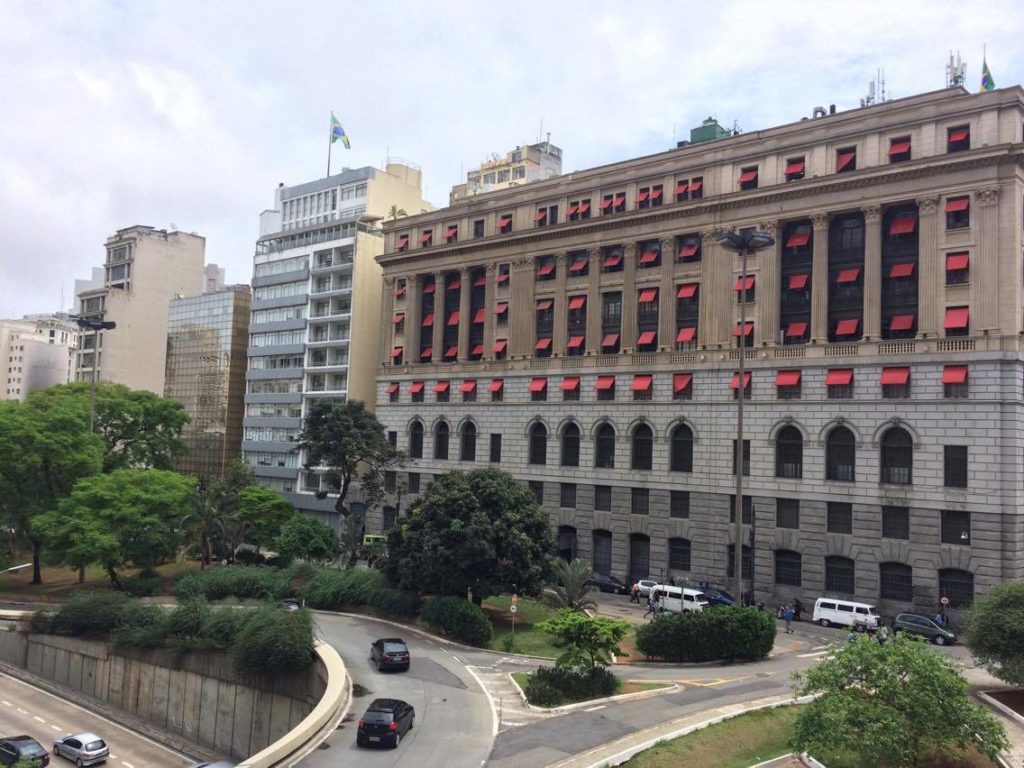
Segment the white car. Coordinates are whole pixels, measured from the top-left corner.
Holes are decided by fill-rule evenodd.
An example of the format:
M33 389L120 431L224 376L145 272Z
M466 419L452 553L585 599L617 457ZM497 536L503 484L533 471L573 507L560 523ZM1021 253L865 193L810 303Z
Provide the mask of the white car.
M102 738L93 733L81 733L71 735L55 740L53 752L55 756L60 756L74 762L79 768L107 761L109 754L108 746Z
M650 596L652 589L658 585L657 581L646 579L638 581L639 590L640 596L646 598Z

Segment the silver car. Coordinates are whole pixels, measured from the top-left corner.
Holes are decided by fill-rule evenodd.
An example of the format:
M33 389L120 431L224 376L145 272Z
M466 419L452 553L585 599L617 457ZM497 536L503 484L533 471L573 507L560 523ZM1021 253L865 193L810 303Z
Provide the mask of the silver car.
M105 740L93 733L78 733L55 740L53 750L54 756L60 756L73 761L78 767L94 765L106 761L109 756L109 750Z

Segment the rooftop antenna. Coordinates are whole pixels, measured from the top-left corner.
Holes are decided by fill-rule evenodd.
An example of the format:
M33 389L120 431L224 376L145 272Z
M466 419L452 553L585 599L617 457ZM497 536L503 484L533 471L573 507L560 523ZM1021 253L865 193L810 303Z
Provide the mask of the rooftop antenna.
M884 68L880 68L880 101L884 102L888 100L885 86L885 81Z
M542 135L543 135L543 118L541 118L540 123L540 128L539 130L537 142L540 143Z
M954 64L954 56L951 50L946 68L946 88L964 87L966 78L966 63L961 60L960 52L957 51Z

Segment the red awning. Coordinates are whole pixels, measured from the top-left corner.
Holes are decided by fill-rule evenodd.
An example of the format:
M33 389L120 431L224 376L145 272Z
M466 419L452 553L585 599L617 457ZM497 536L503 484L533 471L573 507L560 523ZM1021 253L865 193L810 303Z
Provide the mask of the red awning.
M739 382L739 374L735 372L731 380L730 389L737 389ZM751 379L751 373L745 371L743 379L743 386L745 390L748 386L749 387Z
M682 391L689 387L692 381L693 374L689 373L680 373L678 374L674 374L673 379L673 390L675 394Z
M507 344L507 340L502 340L495 341L493 349L494 353L500 353L506 350Z
M961 384L966 382L968 373L968 366L964 365L947 365L943 367L942 384Z
M432 327L434 320L434 313L429 313L424 316L422 325L425 327Z
M756 180L758 175L758 170L756 169L749 170L743 171L738 179L739 183L745 183Z
M538 270L538 276L546 276L554 273L555 269L555 263L547 263L540 266Z
M892 316L890 323L890 330L895 331L902 331L911 330L913 326L915 318L915 315L911 314Z
M810 229L796 230L789 236L786 242L786 247L801 247L807 245L810 239L812 233Z
M945 212L957 212L969 209L970 197L958 197L956 198L948 198L945 205Z
M702 179L696 179L691 181L690 186L690 192L693 193L701 190L702 186Z
M396 394L394 393L398 391L398 386L399 386L397 381L394 381L389 384L387 389L385 391L390 395Z
M839 320L836 327L835 334L838 336L847 336L857 333L859 325L859 319L854 318Z
M952 307L946 309L944 329L958 329L967 328L969 324L969 308L965 307Z
M543 311L547 310L551 308L553 304L553 299L543 299L537 301L536 308L539 311Z
M422 233L420 237L418 243L423 244L432 239L432 231L429 231Z
M461 279L457 278L452 281L452 282L448 284L446 290L451 291L457 290L461 288Z
M892 141L890 147L888 154L890 157L896 155L903 154L909 152L911 148L911 141L908 140L904 141Z
M754 288L755 280L755 275L749 275L746 278L745 287L748 292ZM740 292L744 287L744 281L742 277L738 277L735 286L735 291Z
M647 288L649 289L644 289L639 292L638 299L639 303L649 303L657 300L658 288Z
M401 298L405 296L406 290L404 287L399 287L395 289L394 294L395 298Z
M579 209L579 204L573 204L569 206L566 212L568 216L575 214Z
M580 377L576 376L566 376L562 381L559 388L563 391L573 391L578 389L580 385Z
M552 339L549 337L539 338L535 345L535 350L545 350L549 348L552 343Z
M606 391L613 388L615 384L615 376L598 376L595 387L599 391Z
M481 344L477 344L472 348L471 353L472 356L482 356L484 351L484 346L481 342Z
M458 225L454 225L449 227L446 231L445 236L446 238L450 238L457 235L458 229Z
M676 190L676 194L679 195L685 194L688 190L689 186L689 181L682 181L677 184Z
M638 193L636 200L637 203L643 202L647 200L649 196L649 190L643 190Z
M602 347L604 348L611 347L616 345L619 339L619 334L615 333L611 333L604 336L602 340Z
M397 239L396 244L396 248L400 249L406 247L409 242L409 235L402 235Z
M439 381L434 385L433 390L436 393L443 393L449 391L450 382L446 381Z
M695 337L697 329L696 327L683 327L678 330L676 340L679 343L688 343L693 341Z
M585 337L581 335L577 335L571 337L568 342L567 347L569 349L576 349L582 346L584 342Z
M789 285L788 283L789 290L805 290L809 276L805 274L800 275L791 275L789 279Z
M508 303L500 303L495 306L494 311L496 315L500 315L505 313L508 309Z
M473 319L473 324L479 324L485 322L485 309L479 308L476 312Z
M649 345L655 342L656 336L657 335L655 331L646 331L641 333L637 341L637 346L645 345Z
M582 259L573 262L570 267L570 272L581 272L586 268L588 263L586 259Z
M410 393L417 394L423 391L425 384L421 381L413 382L410 386Z
M855 150L844 152L839 152L837 155L837 159L836 168L837 172L841 171L855 159L856 155Z
M457 345L452 345L447 348L445 355L446 358L456 358L458 354L458 349Z
M653 375L634 375L631 387L631 391L648 391L653 386Z
M696 254L700 247L700 242L687 242L682 245L678 255L681 257L690 257Z
M912 276L915 268L915 263L901 263L892 265L889 276L891 278L904 278Z
M797 338L801 337L805 334L808 324L805 322L795 322L789 324L785 334L786 338Z
M663 191L661 187L655 187L651 189L650 196L653 201L661 197Z
M827 386L846 386L850 384L853 378L853 369L830 369L827 373L825 382Z
M473 282L473 287L486 287L487 282L485 276L481 276L476 278Z
M895 235L909 234L915 231L917 221L916 218L900 218L892 221L890 228L889 235Z
M605 257L603 264L605 268L609 268L617 266L621 263L622 259L623 258L621 254L610 254Z
M613 205L614 201L614 197L608 197L602 200L601 209L604 210L609 208Z
M753 322L747 322L742 332L742 335L746 336L751 334L753 332L754 324ZM737 323L732 332L733 336L737 337L741 335L741 324Z
M422 350L420 354L421 359L428 359L428 360L432 358L432 347L427 347Z
M778 386L795 386L799 384L801 379L801 371L797 370L786 370L777 372L775 383Z
M577 310L582 308L585 306L587 297L583 295L580 295L571 297L568 303L568 310Z
M474 392L476 390L477 384L476 380L465 380L460 384L459 389L460 392L465 394L466 393Z
M795 161L788 164L785 169L785 175L790 175L804 172L805 166L804 160L798 160L800 161Z
M967 269L969 265L969 252L960 252L958 253L951 253L946 255L946 271L953 271Z
M427 295L435 293L436 285L434 282L426 282L423 287L423 294Z
M498 219L497 225L499 229L508 226L511 222L511 217L502 217Z
M491 383L488 388L488 391L491 393L500 392L503 388L503 379L493 379Z
M446 323L450 326L454 326L458 325L460 316L459 311L452 311L449 316L448 323Z
M498 272L496 279L496 283L503 283L508 281L510 277L510 272Z
M547 217L547 209L539 209L535 215L535 221L541 221Z
M969 136L969 129L951 129L948 134L948 142L958 142L966 140Z
M677 298L691 298L696 295L699 285L698 283L687 283L680 286L677 292Z
M880 383L884 385L903 385L908 382L910 374L910 367L894 367L892 368L883 368L881 375Z
M587 212L590 207L590 202L586 201L580 204L578 213L581 215Z
M396 313L393 318L393 324L398 324L404 322L404 313Z
M855 268L853 269L848 269L840 271L836 279L836 283L840 284L856 282L860 273L860 268Z
M625 202L625 194L617 194L614 199L614 206L622 206Z
M658 251L652 250L648 250L643 253L640 258L639 263L643 265L653 263L657 260L660 255Z
M536 393L546 390L547 386L547 379L544 377L536 377L531 380L528 388L530 392Z

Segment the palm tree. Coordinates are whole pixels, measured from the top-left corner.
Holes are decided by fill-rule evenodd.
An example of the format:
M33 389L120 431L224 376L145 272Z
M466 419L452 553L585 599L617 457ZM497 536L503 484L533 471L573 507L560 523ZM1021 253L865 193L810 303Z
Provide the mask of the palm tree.
M404 217L408 215L404 209L400 208L393 204L390 208L385 218L388 221L394 221L401 217Z
M205 569L210 564L212 557L212 539L223 530L224 514L219 484L215 482L211 486L199 488L193 496L191 510L182 518L181 526L193 542L198 540L201 546L201 569Z
M588 581L594 573L590 562L579 559L568 562L558 557L552 564L552 570L554 574L554 582L545 587L542 593L545 602L556 608L567 608L577 612L596 607L596 603L587 596L591 588Z

